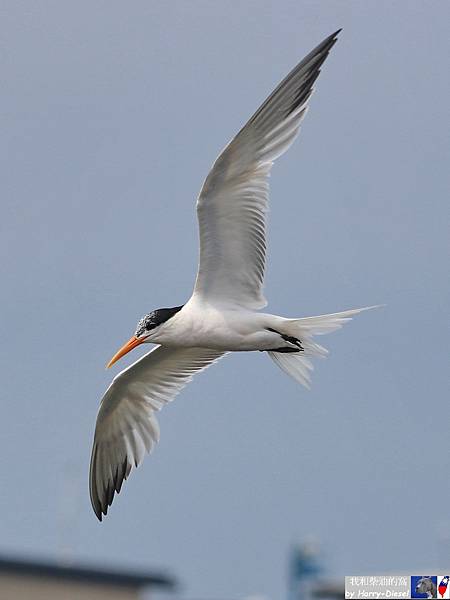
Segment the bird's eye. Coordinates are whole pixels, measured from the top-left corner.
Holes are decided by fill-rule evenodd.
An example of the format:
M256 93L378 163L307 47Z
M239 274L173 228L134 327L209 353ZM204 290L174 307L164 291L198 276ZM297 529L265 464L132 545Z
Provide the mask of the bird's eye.
M146 331L149 331L155 328L157 325L153 323L148 323L146 326Z

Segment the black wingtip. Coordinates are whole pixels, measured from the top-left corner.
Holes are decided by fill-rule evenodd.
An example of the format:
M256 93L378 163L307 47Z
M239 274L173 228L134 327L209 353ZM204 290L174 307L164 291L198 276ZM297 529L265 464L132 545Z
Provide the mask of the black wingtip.
M326 39L330 40L338 37L338 36L341 32L343 29L344 28L340 28L333 33L329 35Z
M325 44L329 44L332 46L335 44L338 38L338 37L342 30L342 28L340 28L328 36L324 41Z
M94 506L94 504L92 504L93 511L97 519L101 522L102 520L103 515L102 512L103 512L100 506Z

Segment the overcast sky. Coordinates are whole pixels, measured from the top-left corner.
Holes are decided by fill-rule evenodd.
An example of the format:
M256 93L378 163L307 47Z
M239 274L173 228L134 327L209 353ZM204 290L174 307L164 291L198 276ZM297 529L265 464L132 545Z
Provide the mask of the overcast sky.
M331 574L407 571L436 566L443 535L450 536L450 411L448 395L449 219L448 67L450 3L431 1L144 1L3 1L0 6L1 217L0 221L1 287L0 552L129 567L166 568L177 576L187 597L239 599L257 593L273 600L284 598L288 545L314 534L323 544ZM90 507L86 480L98 401L114 373L140 355L138 351L107 373L105 363L132 333L138 319L153 308L182 304L191 293L197 262L196 195L216 155L290 69L323 38L341 26L344 30L324 67L298 141L273 169L266 292L270 312L299 317L384 302L387 308L361 315L343 330L322 340L332 353L317 365L310 393L294 383L260 353L231 356L197 378L160 416L161 444L127 482L104 522L99 525Z

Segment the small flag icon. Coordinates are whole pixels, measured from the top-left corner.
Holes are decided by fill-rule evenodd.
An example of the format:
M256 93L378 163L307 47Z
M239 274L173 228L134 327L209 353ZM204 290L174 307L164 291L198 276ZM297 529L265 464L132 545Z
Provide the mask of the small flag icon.
M444 575L446 576L438 576L437 580L438 584L438 598L445 599L446 599L450 598L450 593L449 582L450 576L448 575Z

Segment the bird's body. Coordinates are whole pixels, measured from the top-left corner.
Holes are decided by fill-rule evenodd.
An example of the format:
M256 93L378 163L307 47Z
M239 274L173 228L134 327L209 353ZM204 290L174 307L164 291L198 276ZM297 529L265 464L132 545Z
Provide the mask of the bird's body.
M160 326L151 341L157 344L175 348L184 347L198 347L211 348L225 352L232 351L258 351L271 350L284 346L289 347L293 345L283 340L277 331L284 332L283 323L289 320L278 316L244 309L222 307L202 301L194 296L172 317Z
M110 365L139 344L152 343L158 345L117 376L103 396L97 420L90 468L90 490L92 505L100 521L133 467L139 465L143 457L160 438L155 413L175 397L194 375L208 367L228 352L265 351L282 370L307 387L312 366L311 358L325 356L328 352L315 340L315 336L335 331L364 308L308 318L286 318L258 311L267 305L263 292L266 245L266 219L269 197L269 175L274 161L287 150L296 137L321 67L337 38L337 32L327 38L293 69L221 153L206 179L197 201L200 241L199 269L192 296L185 305L153 311L141 319L133 336L110 361Z

